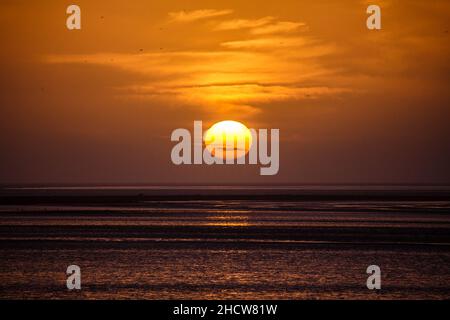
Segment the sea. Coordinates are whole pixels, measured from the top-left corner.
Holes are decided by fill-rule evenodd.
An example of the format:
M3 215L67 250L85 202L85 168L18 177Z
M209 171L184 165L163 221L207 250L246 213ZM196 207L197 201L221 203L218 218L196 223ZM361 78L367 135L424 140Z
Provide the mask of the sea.
M450 299L450 188L439 186L171 186L129 186L26 187L0 187L0 299L272 299ZM81 269L81 290L67 289L67 268L73 264ZM368 289L367 282L370 275L367 268L374 265L381 269L381 289Z

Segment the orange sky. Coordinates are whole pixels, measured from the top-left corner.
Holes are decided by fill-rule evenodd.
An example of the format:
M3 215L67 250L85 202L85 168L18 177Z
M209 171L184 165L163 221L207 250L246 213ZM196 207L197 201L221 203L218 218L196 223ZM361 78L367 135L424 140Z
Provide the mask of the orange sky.
M65 26L67 1L4 1L0 2L1 67L0 108L0 183L58 183L63 184L108 183L130 184L135 183L395 183L450 183L450 91L450 43L449 39L450 3L446 1L266 1L259 3L252 1L73 1L82 9L82 31L68 31ZM203 120L206 126L227 119L240 121L253 128L280 128L280 173L275 176L259 176L259 166L174 166L170 160L170 133L181 126L192 130L193 120ZM366 9L369 2L382 7L382 31L370 31L365 27Z

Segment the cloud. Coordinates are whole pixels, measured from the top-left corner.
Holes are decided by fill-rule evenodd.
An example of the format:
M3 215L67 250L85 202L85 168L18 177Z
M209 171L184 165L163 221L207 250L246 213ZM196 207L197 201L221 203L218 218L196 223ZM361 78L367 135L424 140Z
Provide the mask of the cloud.
M308 40L305 38L297 37L293 38L277 37L271 38L265 38L245 40L234 41L230 41L222 43L221 44L223 47L231 49L266 49L268 48L273 49L277 49L291 47L299 47L308 44Z
M307 27L306 23L301 22L283 21L277 21L274 17L268 16L263 18L255 19L237 19L227 20L220 22L215 26L214 30L219 31L230 30L234 30L249 29L250 33L256 35L264 35L280 33L284 33L293 32L298 30L302 28L306 29Z
M306 27L306 23L297 22L281 21L283 22L279 22L272 24L263 26L255 28L251 30L251 33L256 35L280 33L289 32L295 31L302 27Z
M95 65L120 69L126 72L138 74L135 82L115 88L117 97L121 99L161 99L172 102L171 105L191 105L210 112L224 112L228 115L235 111L239 116L251 115L258 111L258 105L269 102L290 100L317 99L323 96L333 96L347 93L348 89L338 86L332 87L328 85L305 85L310 82L319 84L334 72L322 66L315 59L327 53L318 43L298 38L293 40L295 44L305 46L301 52L293 53L291 49L282 48L277 51L270 50L256 51L250 50L182 51L163 53L158 52L143 54L108 53L81 55L56 55L47 57L47 63L70 64L70 63ZM266 39L268 45L280 39Z
M202 37L209 40L192 48L174 44L170 51L158 51L142 53L107 53L64 55L52 55L46 57L46 63L71 64L85 64L117 69L136 75L134 82L114 88L117 96L122 99L161 99L171 102L170 105L195 106L211 112L230 112L234 110L240 115L257 113L260 106L268 102L305 99L318 99L323 96L334 96L349 92L346 88L337 84L330 85L329 80L335 71L321 64L322 57L334 53L337 49L333 45L305 35L287 36L277 34L295 31L306 24L298 22L278 21L274 17L266 16L255 19L223 19L211 29L205 27ZM197 10L186 12L173 12L169 15L173 21L186 22L229 14L232 10ZM213 33L210 31L247 29L246 34L235 35L234 41L229 35ZM193 35L191 40L183 38L183 43L193 43L199 35ZM188 30L189 26L182 26Z
M344 88L316 87L298 86L290 84L261 84L257 83L239 84L233 84L229 84L191 87L187 88L183 88L183 90L189 90L189 95L199 100L202 97L207 97L212 101L219 101L231 104L244 105L252 105L276 101L311 99L316 99L326 95L334 95L347 93L351 90Z
M234 30L259 27L267 24L274 20L274 18L269 16L257 19L239 19L227 20L219 23L215 28L215 30Z
M190 22L198 20L216 17L231 14L234 10L223 10L205 9L201 9L203 10L184 11L170 12L169 15L171 21L176 22Z

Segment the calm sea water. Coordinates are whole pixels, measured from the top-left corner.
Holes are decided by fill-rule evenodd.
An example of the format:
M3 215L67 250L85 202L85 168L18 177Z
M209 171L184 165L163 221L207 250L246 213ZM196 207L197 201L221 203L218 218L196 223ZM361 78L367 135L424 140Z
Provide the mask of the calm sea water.
M26 299L251 299L450 299L450 201L379 201L231 200L204 200L142 200L131 203L60 204L36 203L24 205L0 205L0 298ZM66 287L66 267L72 264L80 265L82 273L82 291L68 291ZM374 263L382 269L382 290L374 292L366 288L366 268Z

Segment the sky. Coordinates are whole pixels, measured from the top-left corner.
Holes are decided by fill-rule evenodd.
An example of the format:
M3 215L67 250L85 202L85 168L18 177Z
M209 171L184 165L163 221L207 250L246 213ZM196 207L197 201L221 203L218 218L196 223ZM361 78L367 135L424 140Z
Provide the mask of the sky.
M331 184L450 184L450 40L450 2L445 0L425 1L312 1L285 0L271 1L152 1L140 0L118 1L7 1L0 1L0 184ZM173 165L169 155L175 143L170 141L171 132L179 127L193 130L193 120L202 120L206 129L220 120L240 121L250 128L280 128L280 169L276 176L260 176L259 165ZM381 6L382 30L368 30L366 8L370 3ZM81 9L81 30L67 30L66 7L76 3Z

